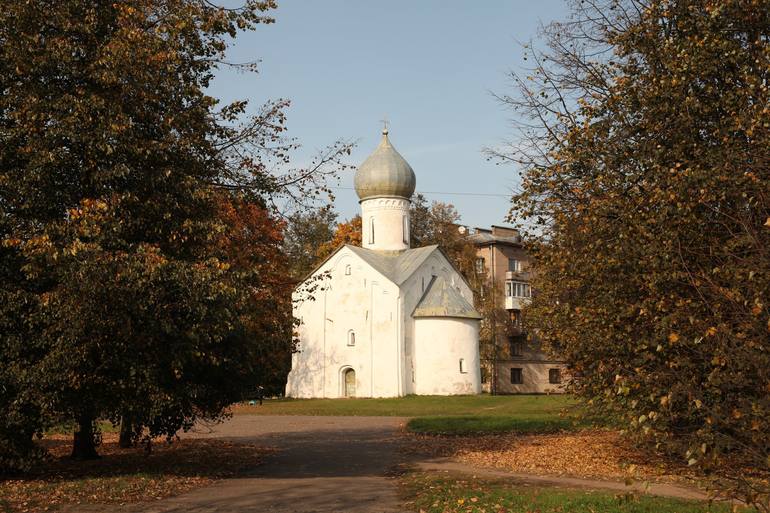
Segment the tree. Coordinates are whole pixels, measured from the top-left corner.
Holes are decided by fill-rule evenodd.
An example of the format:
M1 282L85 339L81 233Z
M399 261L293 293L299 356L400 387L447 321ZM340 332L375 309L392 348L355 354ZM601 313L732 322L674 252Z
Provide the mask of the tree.
M533 285L538 291L527 314L544 340L558 346L574 377L571 388L601 412L621 418L634 434L692 465L713 473L724 493L742 498L762 511L770 511L770 487L752 474L770 472L770 375L768 294L770 290L770 136L767 83L770 78L770 4L765 1L749 3L736 0L643 0L603 1L576 2L572 21L546 28L548 50L528 53L536 65L526 77L513 76L519 93L499 98L518 113L522 122L518 142L496 152L498 157L523 166L522 192L514 197L513 215L529 222L543 235L533 249L538 270Z
M360 247L362 244L362 221L360 215L356 215L348 221L337 224L333 237L330 241L321 245L316 252L317 262L321 262L330 255L339 247L346 244Z
M428 205L426 198L418 193L412 200L410 208L410 218L411 224L410 237L412 247L419 247L436 244L444 250L466 279L477 289L479 284L475 283L477 275L474 271L474 265L476 254L475 247L464 234L459 231L460 215L452 204L436 201Z
M426 240L432 240L432 223L430 206L424 195L418 193L411 198L410 211L410 243L411 247L421 247L429 244Z
M0 314L0 406L10 414L0 420L0 466L22 469L32 446L31 437L53 423L74 420L78 426L73 446L73 458L95 458L98 439L96 419L126 420L135 436L172 436L199 418L220 419L226 407L257 383L270 383L284 365L291 337L286 281L279 278L280 223L266 210L278 200L311 197L324 190L324 178L337 171L350 146L339 141L320 153L307 168L291 169L287 165L296 142L284 138L286 100L269 102L253 116L246 117L246 101L223 106L206 94L216 68L223 65L227 38L273 20L263 13L275 7L273 0L247 0L243 7L227 9L197 0L136 0L101 2L66 0L58 2L2 2L0 15L0 196L0 277L3 303Z
M327 244L334 238L335 226L338 215L331 204L315 209L300 210L288 216L284 242L284 251L287 256L291 275L297 282L310 273L317 262L318 258L317 252L319 248Z

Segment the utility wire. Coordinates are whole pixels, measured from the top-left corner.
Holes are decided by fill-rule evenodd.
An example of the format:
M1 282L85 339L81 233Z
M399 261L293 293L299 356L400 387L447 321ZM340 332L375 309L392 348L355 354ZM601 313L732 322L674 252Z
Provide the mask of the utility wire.
M415 194L437 194L448 195L467 196L490 197L494 197L509 198L512 196L508 194L484 193L461 192L433 191L415 191ZM336 190L356 190L352 187L344 187L334 186L336 187L329 187Z

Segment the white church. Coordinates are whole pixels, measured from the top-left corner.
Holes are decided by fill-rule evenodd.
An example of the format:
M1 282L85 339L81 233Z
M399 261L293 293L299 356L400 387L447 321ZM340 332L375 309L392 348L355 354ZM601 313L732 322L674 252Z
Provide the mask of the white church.
M300 321L298 351L294 354L285 394L295 398L396 397L412 394L429 395L479 394L481 390L479 356L479 313L474 309L472 290L438 245L410 249L410 199L415 189L416 179L412 168L390 143L385 128L380 144L358 169L355 176L355 188L360 200L363 230L361 247L346 245L339 248L312 272L294 292L294 317Z

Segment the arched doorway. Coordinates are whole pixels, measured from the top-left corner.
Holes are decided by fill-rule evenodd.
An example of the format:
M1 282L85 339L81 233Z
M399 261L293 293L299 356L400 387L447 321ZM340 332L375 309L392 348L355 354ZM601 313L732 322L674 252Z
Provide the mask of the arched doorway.
M343 397L356 397L356 379L355 372L352 368L348 368L343 371Z

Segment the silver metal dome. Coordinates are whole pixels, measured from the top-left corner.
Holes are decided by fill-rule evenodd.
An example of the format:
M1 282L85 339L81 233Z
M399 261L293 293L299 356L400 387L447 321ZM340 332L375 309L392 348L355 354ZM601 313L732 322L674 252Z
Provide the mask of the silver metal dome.
M392 196L410 199L416 187L416 177L411 167L407 162L396 150L391 144L388 138L388 130L384 129L380 143L373 153L359 166L354 178L355 190L361 200L375 197Z

